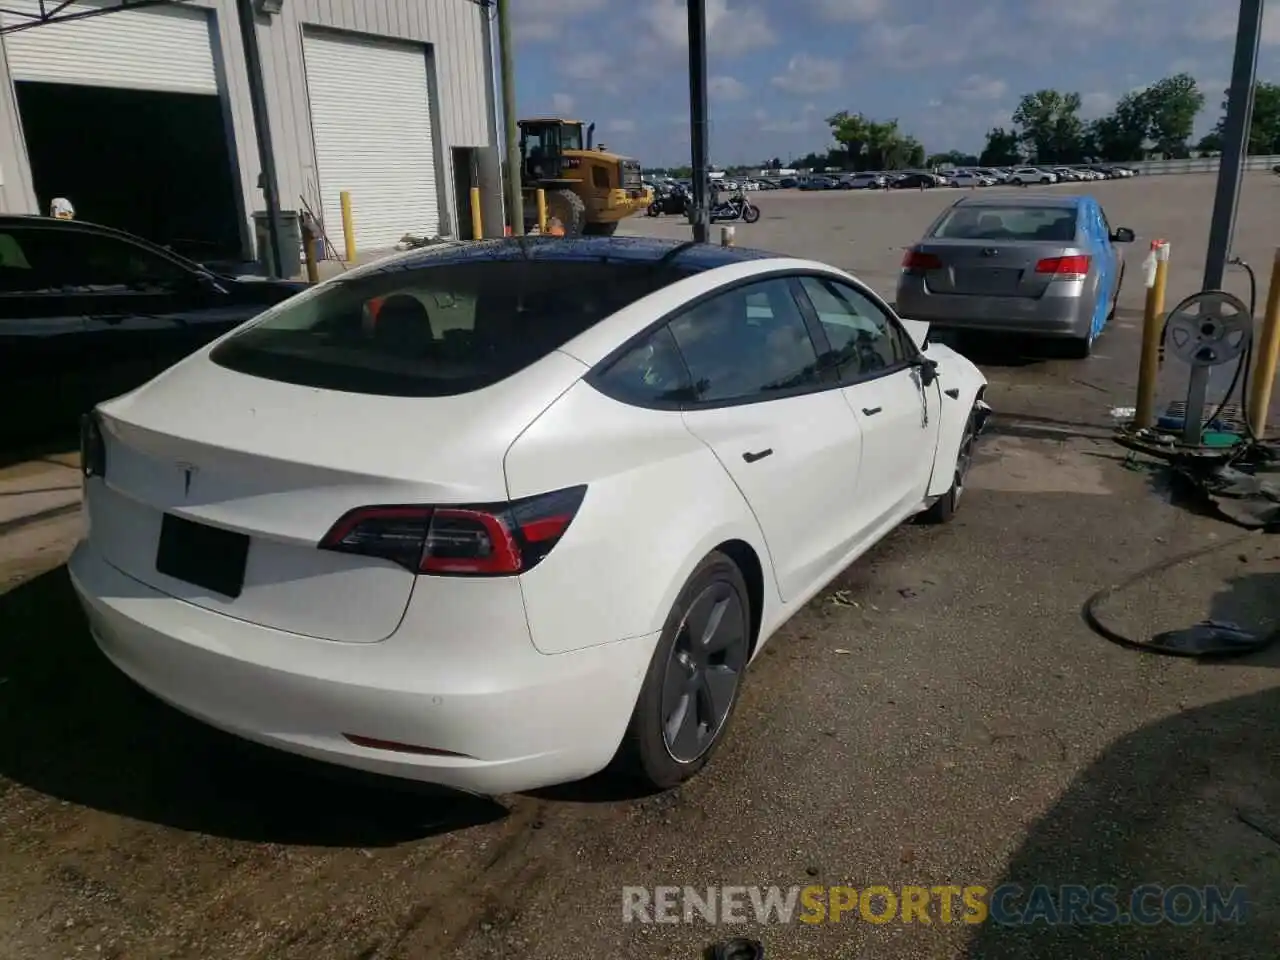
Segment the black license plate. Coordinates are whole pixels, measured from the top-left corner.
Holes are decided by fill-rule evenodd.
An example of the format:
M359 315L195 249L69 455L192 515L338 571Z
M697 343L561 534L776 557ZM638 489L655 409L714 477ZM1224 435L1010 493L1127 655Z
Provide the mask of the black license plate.
M201 524L167 513L163 518L156 559L156 568L159 573L204 588L233 599L239 597L243 589L250 538L246 535Z
M977 268L979 269L956 270L956 279L957 285L968 291L976 293L1009 293L1017 290L1021 279L1021 270L1008 268Z

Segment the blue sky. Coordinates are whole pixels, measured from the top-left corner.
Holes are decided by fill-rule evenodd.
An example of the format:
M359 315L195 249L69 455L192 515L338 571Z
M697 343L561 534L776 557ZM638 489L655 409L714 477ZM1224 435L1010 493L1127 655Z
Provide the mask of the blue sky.
M1197 132L1213 126L1229 73L1238 9L1237 0L812 0L707 0L713 162L719 165L801 155L831 142L824 118L840 108L899 121L932 152L979 149L990 126L1005 124L1022 93L1045 87L1080 91L1088 118L1107 113L1119 96L1171 73L1186 71L1198 78L1209 102ZM557 113L597 122L597 139L652 166L688 163L686 10L684 0L515 0L514 7L519 110L522 115ZM1264 29L1260 77L1280 80L1280 12L1273 1Z

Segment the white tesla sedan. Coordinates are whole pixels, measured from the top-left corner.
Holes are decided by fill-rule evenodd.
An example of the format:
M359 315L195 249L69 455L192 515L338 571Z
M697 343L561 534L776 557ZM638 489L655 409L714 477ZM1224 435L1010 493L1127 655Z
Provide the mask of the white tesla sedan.
M69 566L97 644L127 676L183 712L244 738L337 764L494 795L583 778L617 761L662 788L700 770L727 727L747 664L785 620L876 541L915 513L945 521L959 505L972 444L987 415L982 374L847 274L823 264L751 251L641 239L583 238L438 245L354 270L286 301L86 418L82 437L87 531Z

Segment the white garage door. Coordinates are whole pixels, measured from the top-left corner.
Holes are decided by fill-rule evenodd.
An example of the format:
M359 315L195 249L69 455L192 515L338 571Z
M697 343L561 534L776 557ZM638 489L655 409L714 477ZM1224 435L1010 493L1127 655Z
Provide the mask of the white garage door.
M217 95L218 86L208 12L196 8L159 7L117 12L64 23L44 24L10 34L3 39L11 77L16 80ZM38 13L39 0L2 0L0 16L7 26L25 21L9 11ZM60 12L65 15L92 10L93 6L72 3ZM57 7L46 0L46 9Z
M340 192L351 193L356 244L361 251L394 247L406 233L431 236L440 230L426 52L420 45L330 33L310 33L303 39L321 205L328 235L341 245Z

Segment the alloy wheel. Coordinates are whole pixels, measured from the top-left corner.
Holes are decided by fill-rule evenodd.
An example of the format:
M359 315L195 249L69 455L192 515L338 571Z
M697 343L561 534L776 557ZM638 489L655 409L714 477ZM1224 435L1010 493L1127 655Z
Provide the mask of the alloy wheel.
M954 481L953 506L958 504L964 492L967 475L971 466L975 442L974 419L972 413L966 423L957 459Z
M699 759L715 742L733 706L747 658L748 629L745 601L729 582L719 581L707 586L690 604L681 623L667 663L662 690L661 710L663 741L671 758L679 763L690 763Z

